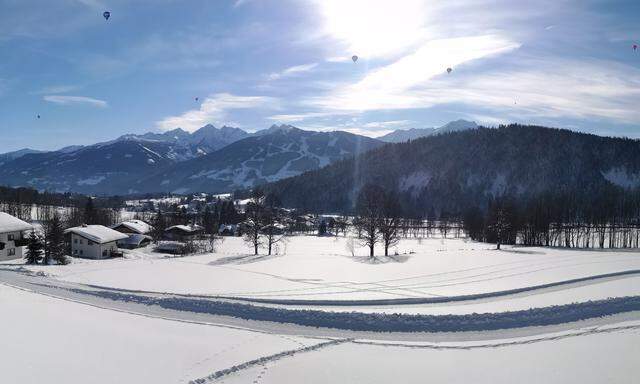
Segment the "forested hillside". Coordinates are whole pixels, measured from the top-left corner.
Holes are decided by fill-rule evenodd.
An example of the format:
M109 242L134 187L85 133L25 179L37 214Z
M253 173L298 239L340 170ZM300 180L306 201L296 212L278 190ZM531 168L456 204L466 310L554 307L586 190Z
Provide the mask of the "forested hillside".
M555 202L561 197L579 201L585 206L622 191L634 190L640 186L640 141L621 138L612 138L536 126L509 125L494 129L482 128L423 138L405 143L389 144L354 158L341 161L324 168L266 185L265 189L279 197L285 206L315 211L333 212L348 211L353 208L354 198L364 184L374 184L398 193L405 212L413 216L461 215L470 209L485 209L491 200L509 198L523 204L531 199L546 195Z

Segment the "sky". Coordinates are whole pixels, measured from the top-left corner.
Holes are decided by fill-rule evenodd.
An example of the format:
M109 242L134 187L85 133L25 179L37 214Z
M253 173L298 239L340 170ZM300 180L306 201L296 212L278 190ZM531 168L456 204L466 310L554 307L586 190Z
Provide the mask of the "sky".
M191 132L207 124L235 126L252 132L276 124L290 124L309 130L341 130L376 137L397 129L437 127L455 119L472 120L489 127L513 122L558 127L605 135L640 138L640 47L634 51L633 44L640 44L640 1L625 1L375 0L55 0L0 0L0 153L26 147L50 150L73 144L92 144L130 133L161 132L179 127ZM104 10L112 13L108 21L103 18Z

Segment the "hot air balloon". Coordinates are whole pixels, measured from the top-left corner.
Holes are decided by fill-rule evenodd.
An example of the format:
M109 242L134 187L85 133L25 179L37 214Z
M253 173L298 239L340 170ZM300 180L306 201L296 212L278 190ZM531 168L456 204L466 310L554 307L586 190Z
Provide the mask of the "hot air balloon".
M352 57L352 61L355 63L358 59L358 56L357 55L353 55Z
M38 114L37 117L39 119L42 117Z
M110 13L109 11L105 11L104 13L103 11L103 17L107 20L109 19L111 14Z
M452 68L448 67L450 68L447 68L446 72L447 70L447 73L451 73L452 72Z
M638 46L637 44L633 44L633 47L634 51L637 50Z
M195 97L195 100L196 102L199 101L199 97Z

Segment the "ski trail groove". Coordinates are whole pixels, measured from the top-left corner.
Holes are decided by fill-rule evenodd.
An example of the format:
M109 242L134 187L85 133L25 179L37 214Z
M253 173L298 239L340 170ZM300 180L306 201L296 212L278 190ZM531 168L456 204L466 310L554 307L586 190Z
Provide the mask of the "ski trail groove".
M341 339L333 340L291 350L289 350L251 360L222 370L217 371L205 377L192 380L188 384L204 384L212 382L230 375L259 365L263 365L267 363L272 362L301 353L309 352L333 346L352 341L353 339L347 338L349 339Z

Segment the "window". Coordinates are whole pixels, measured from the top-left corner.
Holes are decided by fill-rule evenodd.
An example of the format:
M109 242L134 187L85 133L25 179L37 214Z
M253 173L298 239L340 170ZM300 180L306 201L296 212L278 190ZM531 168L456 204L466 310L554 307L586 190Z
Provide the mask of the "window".
M79 254L82 255L83 255L83 250L79 250Z
M8 234L8 241L14 241L14 236L16 235L12 234Z
M9 249L8 250L8 256L15 256L15 248L11 248Z
M79 242L82 246L83 243L83 239L80 239Z
M74 238L74 244L77 244L78 243L78 239L76 238Z
M77 255L78 254L78 250L76 249L74 249L73 252L74 255Z

